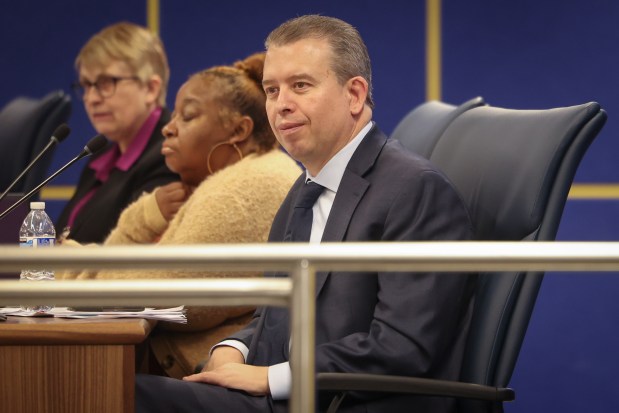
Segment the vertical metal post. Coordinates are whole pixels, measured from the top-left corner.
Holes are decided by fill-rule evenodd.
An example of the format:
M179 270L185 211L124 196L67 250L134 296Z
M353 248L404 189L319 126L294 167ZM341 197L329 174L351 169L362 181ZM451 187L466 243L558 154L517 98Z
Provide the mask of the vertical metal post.
M150 30L155 34L159 34L160 30L160 5L159 0L147 0L147 8L146 13L147 25Z
M302 259L294 269L291 275L292 281L292 290L290 307L291 315L291 363L292 385L289 409L291 413L315 413L315 364L314 360L315 340L315 271L306 259Z
M441 0L426 0L426 100L441 100L442 91L441 83L442 79L441 38Z

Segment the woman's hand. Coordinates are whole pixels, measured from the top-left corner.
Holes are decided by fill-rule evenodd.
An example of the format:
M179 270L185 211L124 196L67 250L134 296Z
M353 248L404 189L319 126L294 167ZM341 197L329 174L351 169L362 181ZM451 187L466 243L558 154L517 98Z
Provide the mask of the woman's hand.
M158 188L155 192L155 196L159 209L166 221L170 222L192 193L194 188L188 186L180 182L173 182Z

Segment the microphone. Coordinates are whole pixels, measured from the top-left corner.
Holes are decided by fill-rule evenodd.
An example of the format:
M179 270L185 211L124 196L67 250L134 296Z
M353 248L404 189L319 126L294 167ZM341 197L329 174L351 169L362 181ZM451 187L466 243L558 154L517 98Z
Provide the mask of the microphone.
M55 145L59 143L65 139L70 133L70 129L67 125L63 123L55 129L51 137L49 142L37 156L21 173L8 187L0 196L0 201L6 197L9 192L25 174L31 170L34 165L38 162L40 158L44 155Z
M94 154L104 148L108 142L106 137L102 135L97 135L88 142L80 154L79 154L44 181L28 193L22 197L10 207L1 214L0 215L0 220L42 188L47 183L73 164L84 157Z
M62 172L65 168L69 166L74 162L86 156L92 155L92 154L96 153L101 150L106 146L108 142L107 138L103 135L97 135L88 141L88 142L84 147L81 153L75 158L62 168L56 173Z

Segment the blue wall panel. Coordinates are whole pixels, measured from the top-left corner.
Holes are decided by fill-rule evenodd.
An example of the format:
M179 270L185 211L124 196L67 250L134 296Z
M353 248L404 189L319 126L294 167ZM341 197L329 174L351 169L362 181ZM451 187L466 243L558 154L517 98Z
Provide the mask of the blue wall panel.
M610 0L574 1L548 0L543 1L527 0L500 2L487 0L445 1L443 18L444 100L460 102L476 95L483 95L491 105L525 109L538 109L579 104L590 101L598 101L610 114L608 122L597 140L591 147L577 175L577 182L619 182L619 168L615 168L615 158L619 145L614 137L619 131L619 124L613 115L619 112L619 100L616 93L619 88L619 54L616 50L619 43L619 30L616 21L619 16L619 2Z

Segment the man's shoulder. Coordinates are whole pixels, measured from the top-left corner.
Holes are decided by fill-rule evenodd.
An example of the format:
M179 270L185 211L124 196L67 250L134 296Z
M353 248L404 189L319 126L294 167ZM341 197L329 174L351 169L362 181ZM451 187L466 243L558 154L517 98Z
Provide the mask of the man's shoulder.
M392 139L388 139L376 160L374 171L394 175L396 179L402 179L408 177L413 177L423 173L430 173L442 176L442 172L430 161L402 146L399 141Z

